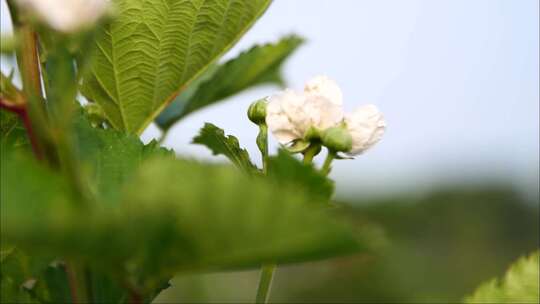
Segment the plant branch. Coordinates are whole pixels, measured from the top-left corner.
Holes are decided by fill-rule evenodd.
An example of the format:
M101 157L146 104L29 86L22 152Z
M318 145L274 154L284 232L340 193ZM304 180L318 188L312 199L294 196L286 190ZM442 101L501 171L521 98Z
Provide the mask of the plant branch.
M65 272L66 272L68 283L68 285L70 292L72 303L80 303L79 300L77 289L77 280L75 272L71 264L66 263L64 267Z
M325 175L328 175L331 170L331 164L334 159L335 159L336 155L337 155L335 151L329 150L328 149L328 153L321 170L321 173Z
M38 160L43 160L43 152L39 145L37 138L33 130L33 128L27 112L26 104L16 104L9 101L1 97L0 98L0 108L4 109L11 112L15 113L21 120L25 128L28 137L31 144L32 150L34 154Z
M304 158L303 160L304 164L311 164L313 160L314 157L320 152L321 148L320 144L316 143L313 143L303 152Z
M260 304L267 303L270 289L271 289L272 280L273 280L274 273L277 267L275 264L268 264L263 266L261 269L261 273L256 298L256 304Z
M268 128L266 124L267 123L263 123L259 124L259 133L256 140L257 145L261 153L262 163L263 167L262 172L263 170L263 174L267 174L268 170Z

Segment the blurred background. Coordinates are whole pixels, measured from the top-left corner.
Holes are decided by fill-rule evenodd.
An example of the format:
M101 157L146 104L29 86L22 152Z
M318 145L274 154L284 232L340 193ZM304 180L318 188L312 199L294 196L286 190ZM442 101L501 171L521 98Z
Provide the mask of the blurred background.
M257 43L271 42L286 34L295 33L307 38L307 43L286 63L285 74L290 87L300 90L306 80L316 75L324 74L336 80L343 90L346 110L351 110L362 104L374 103L384 112L389 127L381 143L353 161L336 161L331 175L337 186L336 200L345 204L341 211L357 224L368 223L379 225L389 242L381 254L356 256L279 268L270 300L274 302L456 302L486 279L503 274L511 261L539 247L539 2L535 0L335 0L275 0L265 15L225 57L230 58ZM189 144L193 137L206 121L212 122L239 138L255 160L259 159L255 139L258 130L246 119L245 112L252 101L274 93L278 88L261 87L233 97L222 103L196 113L183 120L172 129L164 144L180 153L212 161L222 161L203 147ZM182 300L189 302L248 302L253 300L258 276L257 271L185 276L175 278L172 287L157 299L162 302ZM9 17L2 1L1 31L11 31ZM160 135L158 128L152 127L142 136L146 142ZM11 69L11 60L2 56L2 72Z

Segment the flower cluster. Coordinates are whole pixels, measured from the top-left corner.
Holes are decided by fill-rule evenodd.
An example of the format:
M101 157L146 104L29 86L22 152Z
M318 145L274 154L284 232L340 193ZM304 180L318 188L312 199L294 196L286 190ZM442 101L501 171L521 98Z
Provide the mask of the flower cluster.
M75 32L90 26L96 22L109 10L110 0L17 0L18 4L41 21L57 31L67 33Z
M271 132L281 144L294 144L299 142L308 143L319 142L333 152L344 152L351 156L361 154L380 140L385 130L386 126L383 116L374 105L361 106L351 113L344 113L342 106L342 93L338 85L332 80L325 76L318 76L307 82L302 93L288 89L268 98L266 105L266 124Z

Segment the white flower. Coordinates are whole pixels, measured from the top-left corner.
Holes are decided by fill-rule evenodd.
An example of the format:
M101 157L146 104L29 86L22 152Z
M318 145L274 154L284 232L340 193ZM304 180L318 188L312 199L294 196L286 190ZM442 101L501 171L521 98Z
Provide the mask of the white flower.
M345 115L345 122L348 130L352 137L352 149L347 153L350 155L357 155L362 153L378 142L382 137L386 128L386 123L383 116L379 111L375 105L366 105L358 108L352 113Z
M281 93L271 96L268 103L266 121L269 129L281 144L286 144L291 142L296 139L300 139L304 137L307 131L311 128L321 131L338 124L343 120L343 113L340 105L334 103L327 97L313 93L308 94L304 93L298 93L288 89Z
M326 98L331 102L337 105L342 105L342 100L343 98L341 90L336 82L326 76L316 76L307 82L304 88L305 94L309 96L322 96Z
M330 132L331 128L345 128L349 136L349 142L342 145L353 147L346 154L353 155L361 154L380 140L386 128L386 124L382 115L374 105L362 106L352 113L344 115L342 107L342 94L340 89L334 81L325 76L317 76L306 83L303 93L299 93L289 89L270 97L266 109L266 123L269 129L281 144L287 144L298 139L310 140L314 133L321 140L334 143L336 136L344 137L336 131L330 133L325 133L326 129ZM315 132L311 132L314 128Z
M17 0L18 4L23 8L27 9L34 15L54 29L61 32L68 33L75 32L92 25L106 13L108 9L110 1L106 0Z

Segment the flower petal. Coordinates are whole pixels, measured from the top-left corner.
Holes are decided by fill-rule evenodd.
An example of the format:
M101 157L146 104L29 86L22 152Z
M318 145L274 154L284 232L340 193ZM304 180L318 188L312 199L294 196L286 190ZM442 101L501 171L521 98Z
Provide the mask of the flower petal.
M311 96L320 96L324 97L328 99L333 103L337 105L343 105L343 96L341 90L335 81L326 76L316 76L310 80L305 84L304 91L306 95Z

